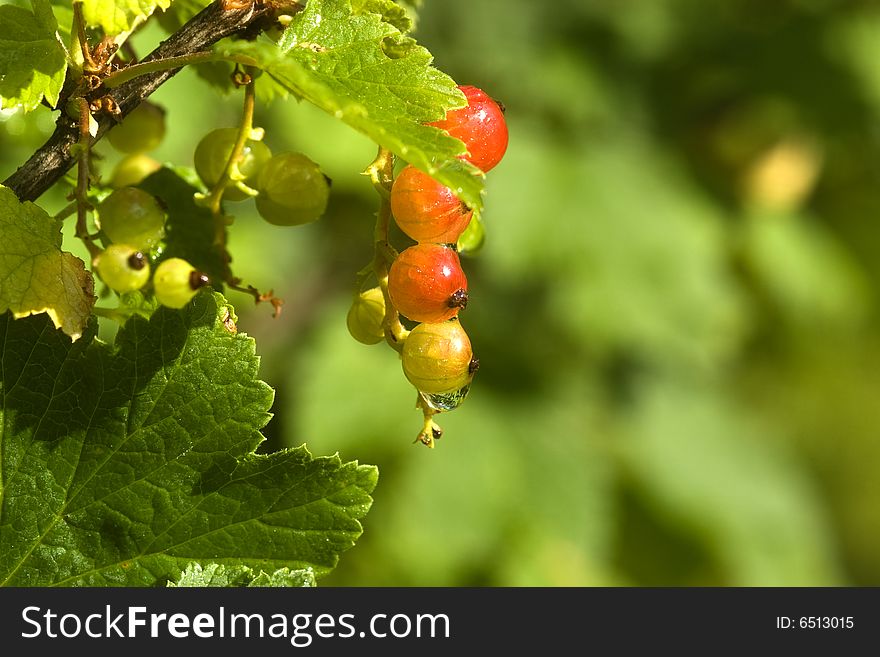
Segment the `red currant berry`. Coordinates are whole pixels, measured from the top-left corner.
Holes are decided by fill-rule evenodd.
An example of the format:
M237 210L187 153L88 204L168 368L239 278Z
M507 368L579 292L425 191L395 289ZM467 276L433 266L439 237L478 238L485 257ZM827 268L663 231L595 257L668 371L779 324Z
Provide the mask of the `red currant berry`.
M460 390L469 384L479 364L473 357L472 347L468 336L457 320L444 322L420 324L410 332L405 341L402 353L402 363L404 372L408 380L420 391L429 394L439 394L452 393Z
M391 192L391 209L397 223L403 232L417 242L455 243L470 221L473 213L466 205L455 196L451 189L441 184L425 173L408 164L395 179Z
M449 111L444 120L428 124L444 130L464 143L469 153L465 158L486 173L493 168L502 158L506 151L508 143L508 131L503 111L500 105L481 90L472 86L458 86L468 99L468 107Z
M393 263L389 272L388 289L392 302L399 312L411 320L418 322L440 322L456 316L467 304L467 280L461 268L458 255L453 249L442 245L425 243L413 246L400 253Z

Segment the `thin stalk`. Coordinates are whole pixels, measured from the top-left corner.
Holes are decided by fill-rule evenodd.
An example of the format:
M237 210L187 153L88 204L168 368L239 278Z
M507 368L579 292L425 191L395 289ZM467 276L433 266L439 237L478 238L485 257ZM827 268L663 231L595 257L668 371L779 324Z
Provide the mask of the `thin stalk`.
M245 146L253 131L253 119L255 104L255 91L254 82L252 78L245 86L245 94L242 115L235 143L220 178L211 190L207 198L207 203L215 217L220 217L222 213L220 205L225 188L239 181L241 176L238 170L238 164L241 159ZM223 227L223 234L225 237L225 221Z
M440 438L443 432L439 425L432 419L438 412L431 408L424 400L421 393L419 392L416 405L423 413L423 427L414 442L420 442L424 445L433 449L435 446L435 440Z
M53 218L57 220L63 220L77 212L78 202L74 200L55 214Z
M84 64L83 69L88 72L93 72L99 69L92 57L89 47L85 30L85 23L82 11L82 3L73 3L75 33L81 52Z
M228 227L232 218L223 214L221 203L225 189L231 185L241 183L242 175L238 168L247 141L253 137L254 130L253 123L255 104L255 94L254 79L248 75L248 82L244 85L245 93L242 114L235 143L221 175L204 200L211 211L215 224L215 244L224 252L225 268L225 283L230 288L251 295L256 303L265 302L272 303L275 318L280 314L283 300L275 296L273 290L263 294L252 285L242 285L241 279L233 276L229 264L231 260L226 247Z
M87 213L91 207L87 195L89 187L89 161L91 142L91 135L89 131L89 125L91 117L88 102L82 97L79 101L79 140L77 145L78 153L78 175L75 196L77 219L75 230L76 237L83 241L90 254L93 258L100 252L100 248L94 243L93 238L88 232L87 219Z
M138 308L121 306L116 308L107 308L96 306L92 308L92 313L97 316L109 319L121 325L125 323L130 318L135 315L139 315L148 318L150 314Z
M84 61L82 42L80 34L78 15L75 7L71 25L71 42L69 51L65 48L68 60L71 70L71 74L74 79L78 79L82 77Z
M385 315L383 323L388 344L398 352L402 351L404 342L409 332L401 323L399 315L390 297L388 290L388 275L391 264L397 255L389 241L389 235L391 216L390 194L393 181L394 154L381 146L375 159L366 170L381 198L374 231L374 250L373 269L385 302Z
M205 51L170 57L129 65L110 74L103 81L103 85L110 89L116 88L124 83L143 75L160 71L176 69L188 65L216 61L220 58L211 51Z

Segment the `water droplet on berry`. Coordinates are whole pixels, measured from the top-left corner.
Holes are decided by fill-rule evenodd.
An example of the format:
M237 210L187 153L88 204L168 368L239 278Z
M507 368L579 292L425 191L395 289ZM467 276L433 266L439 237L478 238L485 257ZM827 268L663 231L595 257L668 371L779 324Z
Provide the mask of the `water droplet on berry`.
M420 393L426 404L433 410L438 412L451 411L455 409L463 403L469 392L470 385L467 385L459 390L451 393L434 394L426 393Z

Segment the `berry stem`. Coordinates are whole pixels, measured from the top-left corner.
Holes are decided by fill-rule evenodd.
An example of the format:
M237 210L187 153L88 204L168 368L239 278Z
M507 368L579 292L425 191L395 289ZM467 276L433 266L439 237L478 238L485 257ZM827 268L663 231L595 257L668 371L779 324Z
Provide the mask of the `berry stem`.
M374 160L368 167L365 172L370 178L377 192L383 198L390 198L390 193L393 182L393 176L394 156L391 151L380 146L377 156ZM384 222L377 223L376 228L377 241L382 236L387 242L390 216L390 207L389 205L388 216Z
M231 258L227 249L227 229L233 219L222 212L221 202L225 189L232 184L244 185L241 181L243 177L237 167L247 142L257 136L253 126L255 103L255 87L252 75L236 71L236 81L244 83L244 98L242 115L235 143L221 175L204 200L210 209L215 223L215 244L221 248L224 255L224 282L232 289L251 295L256 303L267 302L272 304L274 318L279 315L284 301L274 295L273 289L266 293L262 293L252 285L243 285L241 279L233 276L230 266Z
M88 102L83 98L79 98L79 140L77 144L78 156L78 170L77 185L74 193L76 205L77 220L75 228L75 234L84 244L93 258L100 252L100 248L94 243L93 238L88 232L87 219L87 214L91 207L87 197L89 186L89 162L91 138L89 127L91 116Z
M55 214L53 218L57 220L62 221L68 217L76 213L78 205L77 201L74 200Z
M103 85L111 90L131 80L144 75L157 72L176 69L188 65L231 59L227 57L221 57L210 51L203 51L184 55L168 57L130 65L112 73L103 80ZM239 63L254 63L248 58L239 58L234 60Z
M399 314L391 300L388 290L388 275L391 264L397 255L389 243L389 235L391 216L390 194L393 180L394 154L389 150L380 146L376 158L367 168L365 172L370 178L381 199L374 231L374 257L372 266L384 298L386 311L383 323L388 344L397 351L401 353L408 331L400 321Z
M248 75L248 81L244 86L245 94L242 114L239 128L235 143L225 166L222 174L208 195L207 203L215 217L222 216L220 204L225 189L232 184L239 182L243 177L238 170L238 163L242 156L246 144L249 139L253 139L253 120L255 104L255 88L253 78ZM220 242L225 248L226 221L217 225Z
M89 47L85 30L85 23L82 11L82 3L73 3L73 10L74 13L73 20L75 28L75 33L82 56L85 71L94 72L100 68L93 59Z
M80 29L82 25L82 8L74 6L71 27L71 49L69 50L65 47L66 56L74 79L79 79L82 75L84 60L81 33L85 31Z
M273 306L273 317L277 317L280 315L284 300L274 295L274 290L270 290L266 293L262 293L255 287L251 285L242 285L242 279L235 277L231 277L224 281L228 287L243 293L248 294L254 298L255 303L268 302Z
M116 308L106 308L95 306L92 310L93 314L97 316L109 319L122 325L131 317L135 315L139 315L149 319L149 312L134 307L120 306Z
M432 450L435 446L435 440L441 436L443 432L439 425L433 420L433 416L439 412L432 408L425 400L419 392L416 405L423 413L424 424L422 429L414 442L420 442Z

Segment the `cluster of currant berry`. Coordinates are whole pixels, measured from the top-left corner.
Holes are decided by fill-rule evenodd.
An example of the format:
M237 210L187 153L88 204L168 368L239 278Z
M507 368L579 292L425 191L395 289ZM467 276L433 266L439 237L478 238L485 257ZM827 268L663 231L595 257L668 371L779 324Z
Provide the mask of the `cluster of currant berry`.
M416 243L395 256L388 272L387 291L394 310L417 325L405 335L401 353L404 374L420 393L421 403L427 405L426 419L434 412L455 408L464 397L479 363L473 356L472 345L457 316L469 301L467 280L461 266L456 244L473 218L473 210L456 197L453 191L411 165L406 165L392 183L390 197L391 212L399 228ZM497 165L507 149L508 136L503 107L477 87L460 86L469 104L464 108L448 112L445 119L431 124L464 142L468 152L464 158L485 172ZM348 328L355 339L368 344L380 342L385 336L386 318L385 298L379 286L358 293L348 315ZM432 446L437 429L431 422L432 435L420 434L421 441Z
M326 211L329 195L329 180L321 171L318 165L302 153L288 152L273 155L268 146L258 139L247 139L231 172L231 184L223 190L223 200L242 201L254 196L257 212L269 223L281 226L299 225L315 221ZM196 172L210 190L228 173L226 169L235 147L239 132L239 128L219 128L205 135L196 147L194 158ZM262 131L252 131L252 136L261 135Z
M174 308L184 307L200 288L210 283L209 277L181 258L161 258L161 242L164 236L165 213L158 199L134 186L162 166L147 154L161 143L165 133L164 110L147 101L141 104L108 134L108 140L118 150L126 154L113 172L110 185L116 189L97 207L97 220L103 241L109 246L93 256L93 267L106 285L120 294L140 290L150 281L151 262L159 261L152 279L152 290L160 304ZM261 140L264 131L238 128L219 128L208 133L199 142L193 154L196 172L210 193L197 195L208 205L213 197L217 202L213 210L220 214L220 200L241 201L254 197L258 213L269 223L282 226L298 225L315 221L325 212L329 196L329 181L317 164L301 153L287 152L274 155ZM241 134L248 137L238 144Z
M157 199L134 185L161 166L146 154L160 144L165 134L164 111L157 106L146 101L136 108L119 126L109 133L108 140L118 150L127 154L114 171L110 184L115 188L97 207L97 225L106 248L93 254L93 268L106 285L113 290L122 294L140 290L151 280L151 261L157 260L160 253L160 244L164 236L166 213ZM203 287L210 283L208 277L185 260L173 257L162 260L156 267L152 277L152 289L158 302L166 307L181 308Z

